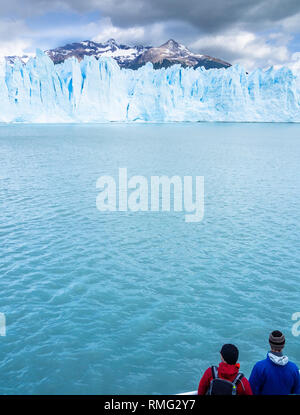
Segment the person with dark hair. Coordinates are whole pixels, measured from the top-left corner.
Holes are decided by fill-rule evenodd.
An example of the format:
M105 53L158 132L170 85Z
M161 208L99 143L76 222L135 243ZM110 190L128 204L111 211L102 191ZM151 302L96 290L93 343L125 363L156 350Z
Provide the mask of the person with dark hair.
M221 358L220 366L213 366L207 369L200 381L198 389L198 395L252 395L250 384L243 374L239 372L240 364L237 363L239 352L236 346L232 344L224 344L220 352Z
M300 394L300 380L298 367L294 363L290 362L287 356L283 355L282 351L285 345L285 337L281 331L275 329L269 336L270 351L267 355L267 358L261 361L257 362L253 368L249 380L254 395L277 395Z

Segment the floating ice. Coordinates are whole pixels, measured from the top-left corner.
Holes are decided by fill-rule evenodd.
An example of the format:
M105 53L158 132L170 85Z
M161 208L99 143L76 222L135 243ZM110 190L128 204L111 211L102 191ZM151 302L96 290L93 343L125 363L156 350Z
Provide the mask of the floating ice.
M0 122L101 122L114 121L127 122L138 121L158 122L181 121L249 121L272 122L300 122L300 77L287 68L263 70L258 69L248 75L242 67L236 65L226 69L182 68L178 64L165 69L154 70L151 62L137 70L121 69L112 58L103 57L98 60L87 55L80 63L76 58L71 58L60 64L54 65L50 58L38 50L35 58L31 58L26 64L17 61L12 65L0 61Z

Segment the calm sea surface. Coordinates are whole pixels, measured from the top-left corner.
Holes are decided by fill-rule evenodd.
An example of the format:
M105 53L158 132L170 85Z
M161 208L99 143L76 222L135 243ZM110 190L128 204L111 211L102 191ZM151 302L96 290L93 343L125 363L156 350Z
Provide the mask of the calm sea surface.
M292 335L292 314L300 310L300 125L286 124L182 124L97 125L0 125L0 312L6 315L6 336L0 337L0 394L120 394L177 393L197 388L199 379L207 367L218 362L221 344L233 342L240 348L241 370L248 376L255 361L263 359L268 349L267 339L270 331L279 328L285 332L287 340L286 352L291 360L300 363L300 338ZM185 223L183 212L99 212L96 207L96 181L100 175L111 175L117 179L119 167L128 167L128 176L175 175L205 176L205 214L202 223Z

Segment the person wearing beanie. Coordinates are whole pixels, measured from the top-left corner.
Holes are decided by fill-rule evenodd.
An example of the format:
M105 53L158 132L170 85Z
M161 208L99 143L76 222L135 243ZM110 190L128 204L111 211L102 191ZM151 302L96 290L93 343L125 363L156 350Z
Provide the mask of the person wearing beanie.
M237 378L239 374L240 364L236 362L238 361L239 352L236 346L232 344L224 344L220 351L221 361L218 367L211 367L206 370L203 375L200 381L198 389L198 395L206 395L210 389L211 383L215 377L213 371L215 370L217 378L226 380L230 382L234 382ZM237 395L252 395L251 387L247 379L241 374L240 374L238 382L236 388Z
M279 395L300 394L300 379L298 367L293 363L289 361L288 357L283 354L282 351L285 345L285 337L281 331L275 330L270 333L269 338L270 351L267 353L267 358L256 363L252 370L249 380L254 395Z

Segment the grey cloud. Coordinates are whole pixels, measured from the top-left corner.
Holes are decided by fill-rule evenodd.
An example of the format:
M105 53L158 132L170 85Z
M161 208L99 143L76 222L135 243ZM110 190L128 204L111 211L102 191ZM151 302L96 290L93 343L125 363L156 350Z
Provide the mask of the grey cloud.
M82 35L90 38L97 37L101 31L106 32L102 22L108 21L114 26L110 36L130 44L135 42L156 46L171 38L187 45L191 50L220 58L232 63L237 62L244 62L261 66L280 63L289 52L288 43L299 30L300 0L105 0L12 0L7 1L1 0L0 23L9 18L15 19L19 23L3 29L3 39L7 38L11 42L15 38L31 42L29 49L33 51L36 46L46 48L55 47L68 42L82 40ZM31 30L29 18L41 16L54 11L71 11L79 13L97 12L90 27L83 28L74 26L58 28L54 21L51 29L36 28ZM237 41L235 36L242 33L251 34L255 37L254 41L246 44ZM280 35L278 39L267 38L270 32ZM19 30L18 25L24 22L24 30ZM135 29L138 36L131 36Z
M269 27L286 18L300 12L300 0L182 0L63 0L29 0L25 2L20 0L12 0L7 3L2 0L1 14L15 13L26 17L33 14L40 14L58 9L73 10L79 12L99 11L102 17L109 16L114 24L120 27L125 27L177 20L187 23L203 33L215 33L233 26L249 30L256 30Z

